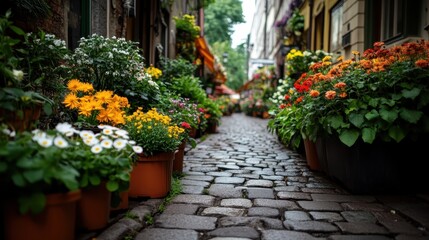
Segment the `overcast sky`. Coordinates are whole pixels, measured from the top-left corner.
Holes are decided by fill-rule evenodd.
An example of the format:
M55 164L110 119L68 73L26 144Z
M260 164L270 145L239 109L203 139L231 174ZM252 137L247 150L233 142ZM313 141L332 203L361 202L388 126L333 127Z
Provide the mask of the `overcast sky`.
M232 36L232 47L234 48L238 45L244 42L246 42L247 38L247 35L251 33L250 32L251 27L254 13L255 9L255 5L254 7L255 1L253 0L242 0L242 6L245 23L235 25L233 29L234 29L234 32Z

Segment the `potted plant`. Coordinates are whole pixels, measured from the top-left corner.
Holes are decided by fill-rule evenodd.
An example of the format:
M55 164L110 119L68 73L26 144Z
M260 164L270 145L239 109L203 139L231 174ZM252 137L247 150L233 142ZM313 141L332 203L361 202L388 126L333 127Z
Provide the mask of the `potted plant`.
M165 103L161 102L160 107L163 112L170 117L173 123L178 126L186 130L179 136L182 142L179 146L178 150L175 155L173 166L173 172L177 172L181 173L183 169L184 150L187 143L191 145L192 149L196 146L195 135L193 135L193 131L197 129L200 122L200 117L201 113L198 109L196 103L192 103L188 98L175 97L171 95L167 95L165 98Z
M123 38L119 38L113 37L109 38L94 34L86 38L81 39L78 46L70 56L66 57L64 66L71 78L78 79L83 82L91 83L95 90L112 90L114 93L127 98L132 105L131 107L135 109L139 106L146 106L158 101L159 95L159 90L158 86L152 77L145 70L144 59L139 48L137 42L128 41Z
M20 41L19 37L24 38L25 34L20 28L14 26L12 22L8 20L12 12L8 11L5 16L0 18L0 52L2 52L0 59L0 122L6 123L11 127L18 131L23 131L34 126L40 116L42 108L46 114L51 114L51 109L52 101L43 95L28 88L23 80L26 74L19 67L19 63L18 52L22 50L18 48Z
M366 50L361 57L360 52L354 52L354 59L345 61L340 58L337 64L332 65L329 59L313 65L310 74L303 76L295 84L295 89L302 90L301 99L301 107L304 114L302 132L306 138L314 140L321 136L325 141L328 174L339 180L353 192L404 191L405 186L416 185L424 180L418 176L424 176L426 161L419 161L419 154L423 155L422 149L427 142L429 129L428 104L429 88L427 81L429 77L428 50L428 42L422 40L388 48L381 42L374 43L374 48ZM409 191L417 190L414 188L405 188ZM405 156L403 149L408 149ZM409 159L405 164L402 159Z
M177 30L176 35L177 39L176 43L177 55L191 62L195 59L195 40L200 34L200 27L196 25L195 16L186 14L181 17L173 17L174 22L175 20Z
M5 223L5 239L23 239L31 235L33 239L74 239L76 212L76 205L81 196L79 181L79 172L70 161L70 156L78 153L72 150L77 142L64 134L61 129L44 132L39 131L31 132L26 131L18 132L13 131L5 125L0 125L0 184L3 191L4 201L2 206L8 206L3 208ZM43 223L39 219L44 219Z
M210 133L215 133L217 132L217 128L221 123L222 112L218 103L213 99L208 97L209 98L205 98L205 100L200 103L199 106L200 107L204 110L204 118L206 119L207 123L207 131Z
M171 189L171 179L174 156L175 152L182 142L181 135L185 129L174 124L169 116L159 113L157 109L153 108L146 112L139 108L126 118L126 122L124 127L129 133L130 138L143 148L143 152L139 154L132 171L129 192L130 196L135 197L147 197L156 198L165 197Z

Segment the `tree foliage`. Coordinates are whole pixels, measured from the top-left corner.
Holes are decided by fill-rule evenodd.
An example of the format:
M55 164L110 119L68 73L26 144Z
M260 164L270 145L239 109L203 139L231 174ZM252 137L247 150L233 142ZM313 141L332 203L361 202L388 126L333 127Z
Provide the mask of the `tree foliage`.
M233 25L244 22L244 19L242 11L242 0L217 0L208 6L205 10L205 23L204 27L205 29L204 34L206 38L210 45L216 42L222 42L226 41L231 42L231 36L233 32Z
M226 85L232 89L236 90L247 80L246 71L246 47L244 44L238 45L236 49L231 48L231 43L227 41L225 42L215 42L212 46L213 53L219 58L225 68L227 75L227 80ZM224 54L227 54L227 62L224 61Z

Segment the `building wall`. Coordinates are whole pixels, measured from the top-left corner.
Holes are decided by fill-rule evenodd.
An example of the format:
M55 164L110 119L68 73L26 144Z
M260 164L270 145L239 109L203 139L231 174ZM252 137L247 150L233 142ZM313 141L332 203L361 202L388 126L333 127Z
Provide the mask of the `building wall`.
M365 0L345 0L343 7L343 27L342 36L349 32L351 33L350 42L350 46L342 50L342 55L347 59L351 58L352 54L351 52L355 50L361 52L365 50L364 44L365 14Z

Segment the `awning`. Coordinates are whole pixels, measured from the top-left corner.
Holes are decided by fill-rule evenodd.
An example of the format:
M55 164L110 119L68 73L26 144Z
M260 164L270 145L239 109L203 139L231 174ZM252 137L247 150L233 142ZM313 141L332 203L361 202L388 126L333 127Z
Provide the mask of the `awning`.
M220 85L215 87L215 90L216 94L223 95L231 95L236 94L236 92L228 87L224 84L222 84Z
M214 64L214 57L212 53L210 51L207 43L204 37L198 37L195 41L195 43L197 50L199 53L202 58L203 56L203 61L210 71L213 72L215 71Z

